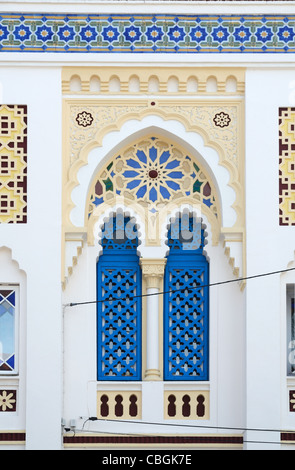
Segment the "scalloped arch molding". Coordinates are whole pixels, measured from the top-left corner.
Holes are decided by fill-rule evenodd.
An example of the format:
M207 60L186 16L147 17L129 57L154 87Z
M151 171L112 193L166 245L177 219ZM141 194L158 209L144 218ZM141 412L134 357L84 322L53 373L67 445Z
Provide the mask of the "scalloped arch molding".
M195 101L158 100L153 108L150 100L133 99L131 104L121 100L64 99L64 172L63 211L65 248L64 257L64 264L65 279L75 264L85 242L93 244L98 222L106 211L113 210L116 204L122 207L126 205L126 201L112 200L102 205L96 214L96 218L87 219L89 192L97 176L102 169L123 148L148 135L154 134L181 147L193 160L200 164L215 189L219 203L220 216L217 223L210 215L210 210L204 213L212 233L212 244L223 242L226 253L236 275L244 271L244 218L243 171L243 139L241 130L243 121L242 103L238 100L226 100L215 103L209 100ZM223 111L230 115L230 126L222 128L214 125L214 116ZM170 209L171 213L181 207L185 207L196 202L188 198L179 198ZM92 117L83 127L76 118L84 112ZM167 219L167 215L160 220L157 230L162 234ZM135 207L134 212L140 215L142 222L146 220L139 207ZM160 248L161 241L153 245ZM132 204L127 204L129 210Z
M233 207L236 197L234 190L229 185L230 177L229 173L224 167L219 164L219 156L215 150L205 145L203 137L195 132L187 132L182 123L174 120L165 120L159 116L152 115L144 117L141 121L132 119L123 124L119 131L113 131L108 133L104 138L101 146L91 150L88 155L88 162L78 170L77 175L78 185L71 191L71 198L74 204L73 208L70 215L71 221L75 227L83 227L85 223L87 207L87 200L89 189L100 169L122 148L145 136L154 133L161 135L167 140L171 139L178 144L185 148L190 155L205 168L213 181L218 193L221 203L221 211L222 225L228 227L234 226L237 219L237 215Z

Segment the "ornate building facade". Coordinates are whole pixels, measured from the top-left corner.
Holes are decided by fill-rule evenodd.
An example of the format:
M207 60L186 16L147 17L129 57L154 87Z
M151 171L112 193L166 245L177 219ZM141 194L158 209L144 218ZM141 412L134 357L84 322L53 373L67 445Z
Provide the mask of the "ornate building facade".
M112 2L22 0L2 2L0 16L0 448L5 449L255 449L295 449L295 307L295 245L294 241L295 211L295 86L294 73L295 29L294 2L189 1Z

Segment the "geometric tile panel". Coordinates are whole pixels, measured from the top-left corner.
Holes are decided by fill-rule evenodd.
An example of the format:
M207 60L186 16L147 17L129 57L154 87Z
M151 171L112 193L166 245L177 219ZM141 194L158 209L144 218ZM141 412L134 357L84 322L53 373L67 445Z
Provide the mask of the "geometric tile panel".
M21 105L1 105L0 108L0 223L26 223L27 219L27 106Z
M86 52L115 53L119 52L192 53L220 53L227 52L248 53L259 52L257 53L273 52L278 53L295 52L295 15L188 15L144 14L115 14L111 15L89 14L48 14L44 15L39 13L1 13L0 18L0 51L21 52L61 52L65 53L78 52Z
M16 411L16 390L0 390L0 412L12 412Z
M295 108L285 108L279 108L279 225L295 225Z

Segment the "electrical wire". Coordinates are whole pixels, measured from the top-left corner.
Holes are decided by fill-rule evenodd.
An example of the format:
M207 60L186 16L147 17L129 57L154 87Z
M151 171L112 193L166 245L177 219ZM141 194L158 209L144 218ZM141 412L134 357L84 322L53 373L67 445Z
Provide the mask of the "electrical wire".
M90 304L95 304L99 303L115 301L120 300L122 301L129 300L129 301L136 298L142 298L157 295L157 296L161 295L174 293L187 291L190 292L196 289L202 289L208 287L212 287L231 283L245 281L258 278L277 274L281 274L287 272L295 270L295 268L289 268L282 270L274 271L258 274L250 276L233 279L211 283L194 287L186 287L182 289L178 289L174 290L172 289L168 291L156 292L131 296L123 298L117 297L117 298L112 296L111 298L102 300L98 300L79 302L73 302L63 305L66 307L71 307Z
M250 276L233 279L212 283L191 288L185 287L187 288L144 294L123 298L118 297L109 299L107 301L128 300L156 295L161 295L187 291L192 291L196 289L202 289L206 287L213 287L215 286L255 279L272 275L285 273L295 270L295 268L290 268L288 269L280 270L263 273ZM258 428L235 427L219 426L178 424L172 423L161 423L137 421L136 424L143 424L156 426L175 427L200 428L204 429L226 430L246 432L246 431L257 432L294 432L292 431L285 431L276 429ZM134 424L134 421L111 419L106 420L97 418L86 418L81 430L76 429L75 432L85 432L109 434L122 435L130 435L130 433L106 432L107 431L89 430L85 431L84 428L86 422L91 421L130 423ZM287 442L278 441L280 442L268 441L255 441L243 440L243 443L264 444L277 444L284 445L293 443L286 441ZM70 303L65 305L71 307L90 304L96 304L102 302L106 302L106 300L93 300L95 301L90 301ZM141 434L132 434L132 436L144 436Z
M142 437L146 437L146 434L125 432L87 429L86 431L84 428L85 424L89 421L99 421L104 423L109 422L139 424L157 425L166 427L173 426L181 427L198 428L206 428L217 430L226 430L246 432L246 431L257 432L293 432L291 431L284 431L276 429L259 428L233 427L220 426L198 425L189 425L170 423L158 423L152 422L120 420L116 419L103 419L94 417L90 417L84 421L83 425L81 429L75 429L75 433L84 433L101 434L105 435L107 434L115 436L121 436ZM251 440L243 439L243 443L262 444L292 445L294 445L294 442L284 441L271 441ZM190 438L190 435L184 436Z
M220 426L197 424L198 425L192 424L164 423L158 422L136 421L113 419L106 419L94 417L90 417L85 420L82 427L82 430L87 421L94 422L94 421L107 422L121 423L128 424L140 424L158 426L173 427L194 428L198 429L199 428L206 429L239 431L243 432L247 431L258 432L292 432L294 431L288 431L279 429L263 428L249 428L245 427L225 426Z

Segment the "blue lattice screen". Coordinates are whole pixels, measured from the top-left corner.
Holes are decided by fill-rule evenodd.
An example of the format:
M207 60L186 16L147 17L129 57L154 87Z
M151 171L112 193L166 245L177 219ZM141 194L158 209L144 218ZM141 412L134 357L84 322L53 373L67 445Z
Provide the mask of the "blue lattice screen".
M130 219L119 214L103 226L101 243L103 247L103 253L100 257L97 266L97 296L98 300L97 317L98 339L98 380L141 380L141 274L137 252L138 241L136 228Z
M209 269L208 262L203 252L205 237L201 223L190 217L184 215L171 224L168 234L168 244L170 249L165 272L164 332L164 380L208 380L208 337L209 315L209 290L208 286L209 280Z

